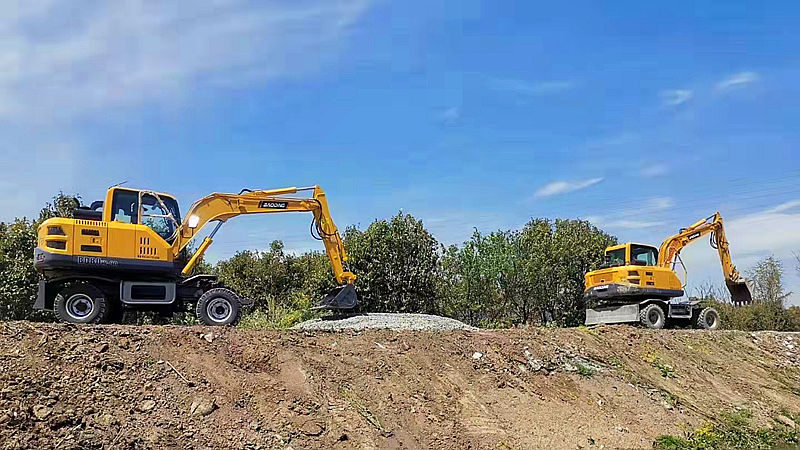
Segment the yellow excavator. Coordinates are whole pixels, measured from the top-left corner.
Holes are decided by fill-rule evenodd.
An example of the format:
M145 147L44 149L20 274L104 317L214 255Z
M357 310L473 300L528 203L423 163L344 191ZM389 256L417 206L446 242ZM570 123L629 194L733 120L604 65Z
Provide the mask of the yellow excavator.
M677 264L683 265L679 254L685 246L710 233L710 243L718 252L728 290L735 305L752 303L752 283L742 277L733 264L720 213L716 213L710 217L700 220L665 240L658 249L649 245L629 243L608 247L605 252L605 264L600 269L589 272L585 275L585 297L589 306L586 311L586 325L641 322L647 328L661 329L669 322L689 322L697 328L714 329L719 326L720 319L718 311L711 307L703 307L698 300L688 300L684 298L684 287L675 271Z
M347 258L342 240L331 216L324 191L318 186L264 190L243 189L239 194L213 193L195 202L182 220L177 200L172 195L146 190L115 186L108 189L105 200L75 209L73 218L54 217L39 225L34 265L44 278L40 283L35 308L54 311L60 320L72 323L107 323L119 320L125 310L156 311L165 315L175 312L193 310L201 321L209 325L235 325L241 317L243 307L253 304L225 286L213 275L190 275L223 223L229 219L244 214L312 212L311 234L323 243L339 287L330 292L318 303L317 308L343 312L358 309L358 300L353 284L357 276L345 269ZM188 259L181 257L182 252L209 222L216 222L214 228ZM293 194L308 192L309 196L299 197Z

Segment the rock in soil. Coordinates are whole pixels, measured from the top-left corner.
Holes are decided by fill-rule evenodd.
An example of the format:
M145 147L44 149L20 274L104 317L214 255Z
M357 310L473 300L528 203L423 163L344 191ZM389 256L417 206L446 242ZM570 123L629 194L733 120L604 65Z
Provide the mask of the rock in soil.
M214 399L211 399L199 397L194 399L190 407L190 414L196 416L206 416L212 413L217 407Z

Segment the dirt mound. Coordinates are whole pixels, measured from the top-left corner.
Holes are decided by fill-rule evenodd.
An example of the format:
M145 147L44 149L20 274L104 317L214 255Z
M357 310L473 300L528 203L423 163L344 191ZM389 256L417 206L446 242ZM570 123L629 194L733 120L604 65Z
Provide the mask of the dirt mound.
M309 330L332 331L378 329L385 329L411 331L428 330L438 331L449 330L478 330L457 320L440 316L424 314L396 313L370 313L341 318L331 317L309 320L296 325L292 329L299 330Z
M185 327L69 326L18 322L0 324L0 448L447 448L649 448L657 434L681 434L685 423L692 426L729 408L747 407L761 424L770 423L780 410L800 412L800 371L796 335L776 333L650 331L624 327L490 331L373 331L332 333Z

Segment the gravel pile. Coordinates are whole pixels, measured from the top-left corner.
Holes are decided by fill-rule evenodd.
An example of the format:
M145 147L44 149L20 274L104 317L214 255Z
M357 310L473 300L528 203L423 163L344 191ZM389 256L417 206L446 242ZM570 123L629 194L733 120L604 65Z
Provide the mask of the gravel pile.
M319 330L328 331L378 329L407 330L431 330L435 331L450 330L474 330L478 329L454 319L434 315L401 313L371 313L338 319L332 318L315 319L303 322L294 326L293 329L300 330Z

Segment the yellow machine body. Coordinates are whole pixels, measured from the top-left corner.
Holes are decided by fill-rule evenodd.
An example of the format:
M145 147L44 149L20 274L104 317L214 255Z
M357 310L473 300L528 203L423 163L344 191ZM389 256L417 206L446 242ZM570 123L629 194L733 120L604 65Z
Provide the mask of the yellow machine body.
M734 303L748 303L752 300L750 288L733 265L728 242L725 236L722 216L718 213L697 222L666 239L659 248L643 244L629 243L608 247L605 252L606 261L603 267L585 274L585 295L588 299L615 302L641 301L647 299L657 299L666 300L684 295L682 283L674 270L681 249L698 238L711 233L711 246L718 250L724 277Z
M632 247L637 248L647 247L657 251L654 247L631 242L606 248L606 256L624 254L622 261L623 265L604 268L590 272L585 275L585 283L587 288L612 283L625 285L631 288L656 288L674 290L682 290L682 283L674 271L668 268L653 265L631 264L635 260L631 257Z
M42 223L38 229L37 247L50 254L70 257L96 258L94 264L112 270L116 267L135 267L138 260L149 266L158 267L152 263L162 263L160 267L165 270L170 270L176 256L173 251L173 246L157 233L150 226L138 223L131 223L132 214L121 214L120 210L114 211L110 208L103 208L101 215L95 219L78 219L57 217L49 219ZM139 190L117 187L112 187L107 192L104 205L114 205L115 194L123 192L138 196ZM159 197L176 205L177 201L170 194L158 193Z
M46 220L39 227L33 265L45 276L39 286L39 295L34 307L38 309L61 309L61 317L77 323L108 320L108 308L119 310L115 301L127 308L174 310L185 310L186 303L197 303L204 293L224 287L213 275L189 275L213 240L215 234L224 222L238 215L293 212L312 212L312 236L322 241L339 287L323 299L321 308L341 310L355 309L358 305L353 283L357 277L345 268L347 257L341 237L331 216L324 191L318 186L300 188L292 187L268 190L243 190L239 193L213 193L193 203L183 219L176 199L168 194L147 190L116 186L108 189L105 199L75 210L75 218L56 217ZM189 258L181 254L209 222L216 222L216 226ZM72 294L71 300L56 305L55 300L59 293ZM232 300L228 297L226 305L246 304L246 299ZM226 306L219 308L218 316L231 317ZM309 196L296 196L301 192L309 192ZM227 296L217 291L217 299Z

